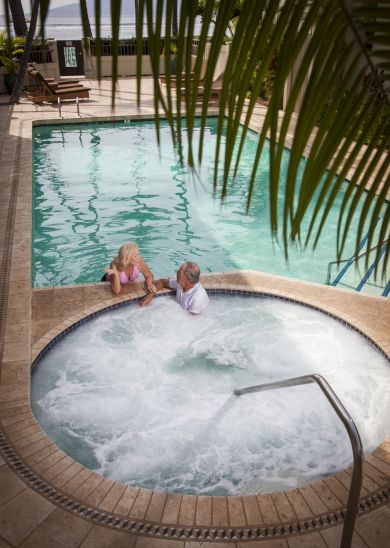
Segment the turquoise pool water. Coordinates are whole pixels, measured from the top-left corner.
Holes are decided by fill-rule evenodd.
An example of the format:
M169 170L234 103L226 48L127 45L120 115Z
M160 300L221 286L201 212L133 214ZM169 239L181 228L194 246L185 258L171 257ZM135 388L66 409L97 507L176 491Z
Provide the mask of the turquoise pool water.
M240 269L253 269L322 283L326 281L328 262L336 260L335 237L337 225L337 213L343 197L344 188L341 192L316 251L291 248L288 264L281 246L271 239L269 226L267 170L269 153L266 149L261 160L250 210L245 212L247 184L258 135L252 132L247 137L237 179L223 205L217 197L213 197L212 184L216 119L208 118L203 165L196 178L192 177L187 168L180 166L172 146L169 128L162 122L160 150L157 144L153 121L140 121L35 127L33 131L33 287L39 287L100 281L103 266L107 266L121 244L128 241L137 241L143 255L156 277L171 275L184 260L192 259L200 264L202 271L226 271ZM352 254L354 243L352 239L345 252L346 259ZM372 292L384 283L368 284L365 289ZM285 150L282 176L285 175L289 151ZM362 276L356 275L349 285L355 288ZM284 185L281 181L279 198L283 197ZM334 267L333 278L338 273Z

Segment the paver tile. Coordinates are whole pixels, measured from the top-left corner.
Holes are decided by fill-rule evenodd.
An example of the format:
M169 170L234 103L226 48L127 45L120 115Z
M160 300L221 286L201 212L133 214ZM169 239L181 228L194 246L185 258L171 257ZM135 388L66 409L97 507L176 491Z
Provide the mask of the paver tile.
M13 547L0 536L0 548L13 548Z
M48 456L54 453L59 450L55 444L52 443L30 455L25 458L26 463L30 465L30 466L34 466L35 465Z
M212 496L212 527L219 527L228 526L229 524L227 501L226 496Z
M4 350L3 357L4 361L8 361L10 362L15 361L26 360L30 358L30 349L29 344L26 344L21 341L17 342L6 342L4 345Z
M139 489L129 486L127 486L116 506L114 509L115 514L116 513L124 516L128 516L131 509L138 494Z
M99 505L113 485L114 481L105 477L97 486L85 499L88 504L95 506L99 506Z
M17 452L23 457L26 457L35 453L45 447L52 444L52 441L46 436L43 437L37 441L28 445Z
M0 507L0 527L1 535L9 542L14 545L19 545L49 514L55 510L56 506L51 503L31 489L27 489L12 499L6 504Z
M153 492L150 490L141 489L138 493L133 505L128 515L132 518L141 520L144 519L150 502L151 497Z
M264 494L257 497L260 511L265 524L270 524L275 523L279 521L279 516L277 510L273 501L269 494Z
M145 537L139 537L135 545L135 548L185 548L185 543L182 541L166 539L156 539Z
M184 547L185 548L236 548L236 543L220 542L212 542L190 541L186 541Z
M195 524L197 526L211 526L212 518L212 497L204 496L198 496L197 499L196 509Z
M163 513L161 520L163 524L176 524L178 521L180 508L181 504L182 496L177 494L168 493L164 508Z
M343 525L332 527L320 531L320 535L324 540L329 548L339 548L342 535L342 531ZM355 529L352 541L352 548L367 548L367 545L360 536Z
M299 493L298 489L286 491L286 496L298 519L302 520L311 516L312 514L311 510L304 500L303 496Z
M86 537L92 527L92 523L77 517L72 514L61 509L57 508L50 515L22 544L23 548L40 548L53 546L67 548L75 548L79 546Z
M81 545L81 548L134 548L137 538L137 537L126 532L117 531L100 526L93 526L93 527Z
M250 543L250 544L242 542L237 543L237 548L288 548L287 540L281 539L267 540L269 539L266 540L256 541Z
M33 416L32 414L28 414L28 416L18 421L14 421L13 423L6 425L4 421L3 423L8 434L9 439L11 439L10 436L13 433L25 431L25 429L35 425L36 424L36 420Z
M67 457L66 453L65 453L61 450L57 448L57 451L49 455L44 459L39 462L34 468L37 472L42 473L46 470L50 469L53 466Z
M53 483L55 486L61 489L66 484L82 470L85 468L81 464L77 462L73 462L73 463L57 476L54 478Z
M390 508L383 506L370 513L360 516L356 522L355 529L367 544L371 548L384 548L389 546L390 532Z
M81 486L77 488L75 492L73 493L74 497L83 502L87 502L87 497L96 489L99 484L103 482L103 478L93 472L87 480L83 482Z
M192 525L195 523L196 503L196 497L191 495L183 496L180 509L178 523L182 525Z
M288 538L288 544L289 548L328 548L325 542L322 538L319 533L311 533L309 534L301 535Z
M0 505L4 504L22 491L26 489L26 485L7 465L0 467Z
M231 527L238 526L247 526L244 509L243 505L242 498L237 496L231 496L227 498L228 505L229 521Z
M154 491L148 507L146 515L145 520L149 521L160 522L165 504L167 496L167 494L159 491Z
M8 438L11 441L20 440L26 437L41 431L40 425L35 422L36 423L31 425L19 430L14 431L16 430L12 429L11 433L7 428Z
M333 510L342 506L342 503L329 488L325 482L322 481L312 482L311 486L315 492L323 502L327 506L329 510Z
M326 512L327 508L326 506L310 485L306 486L302 486L299 490L304 499L306 503L309 507L312 513L318 515Z
M277 492L278 493L271 493L271 497L277 509L279 515L282 522L286 522L293 521L297 519L296 515L285 494Z
M54 479L58 476L73 464L74 460L67 456L49 468L43 471L41 474L46 480L51 481L55 483Z
M256 496L242 496L242 500L247 523L250 526L257 526L262 524L263 522L261 514Z
M93 472L83 467L76 475L61 487L61 490L65 493L69 495L73 494L76 490L80 488L81 485L86 482L88 478L92 476Z
M112 512L112 511L117 504L122 495L126 489L126 485L116 482L115 482L111 488L105 496L99 505L99 509L100 508L108 512Z
M1 383L3 386L8 385L22 383L27 383L29 379L30 372L29 368L23 363L11 363L7 364L3 364L1 372Z

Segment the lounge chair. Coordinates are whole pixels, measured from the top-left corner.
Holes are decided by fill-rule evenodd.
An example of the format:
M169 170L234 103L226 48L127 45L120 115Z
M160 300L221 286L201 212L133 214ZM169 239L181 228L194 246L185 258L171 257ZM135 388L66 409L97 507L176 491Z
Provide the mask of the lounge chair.
M30 63L27 68L28 72L35 80L38 84L42 86L46 84L52 91L61 87L67 87L77 85L81 85L79 79L60 80L56 80L52 78L45 78L42 73L38 70Z
M27 92L27 96L34 104L41 104L44 102L57 102L59 97L62 100L81 98L89 98L89 94L90 88L87 88L79 84L71 83L60 83L56 86L54 86L43 77L40 72L33 69L29 70L29 72L36 80L40 85L40 90L36 92Z
M210 100L215 102L217 105L219 102L220 96L222 89L224 74L225 73L221 73L213 82L211 88ZM194 95L197 99L201 100L205 93L205 86L201 84L196 88L190 87L181 87L181 95L185 97L187 95Z
M79 79L75 80L74 79L64 80L57 80L54 78L45 78L41 72L37 69L35 67L32 63L29 63L27 67L28 72L34 79L36 81L41 85L44 80L51 89L56 89L59 87L73 85L71 86L77 85L81 85Z

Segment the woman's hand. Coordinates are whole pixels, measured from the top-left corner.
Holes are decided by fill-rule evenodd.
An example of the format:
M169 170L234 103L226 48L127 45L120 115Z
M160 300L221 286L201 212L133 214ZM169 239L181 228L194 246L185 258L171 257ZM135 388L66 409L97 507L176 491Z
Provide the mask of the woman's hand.
M150 293L155 294L157 290L155 284L153 283L149 284L151 285L147 285L147 291Z
M107 267L103 269L108 275L115 275L119 274L119 273L115 264L112 264L111 267Z

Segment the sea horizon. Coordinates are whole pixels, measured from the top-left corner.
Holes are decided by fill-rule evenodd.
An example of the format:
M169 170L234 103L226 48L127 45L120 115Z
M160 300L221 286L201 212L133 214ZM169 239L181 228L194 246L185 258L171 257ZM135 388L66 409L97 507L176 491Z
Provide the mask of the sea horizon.
M45 37L57 40L81 40L83 37L83 28L79 17L49 17L45 25ZM119 33L119 38L123 39L136 37L136 18L130 16L121 18ZM102 38L112 38L111 17L101 17L101 31L100 33ZM0 16L0 30L5 30L5 23L4 16ZM201 22L195 24L195 32L200 34ZM91 28L93 36L96 36L96 28L91 19ZM143 24L143 36L148 37L147 25ZM37 37L39 32L39 23L37 26Z

